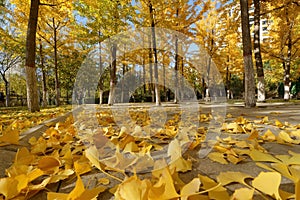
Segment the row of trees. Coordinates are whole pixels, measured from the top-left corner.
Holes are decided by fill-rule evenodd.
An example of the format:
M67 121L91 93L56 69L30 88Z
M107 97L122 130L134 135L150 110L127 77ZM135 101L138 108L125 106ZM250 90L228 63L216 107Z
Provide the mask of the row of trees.
M171 67L176 73L174 77L176 84L181 83L180 76L188 80L195 89L200 90L205 95L204 89L209 87L211 77L210 70L213 61L223 77L226 89L232 88L231 81L233 76L238 76L245 80L245 107L255 106L256 88L258 101L265 101L266 95L267 83L284 81L284 100L290 99L291 82L297 80L299 76L298 65L300 64L299 57L300 38L299 17L300 6L297 0L270 1L248 0L233 1L221 0L192 1L184 0L142 0L134 3L127 0L76 0L72 1L54 0L34 0L28 1L16 0L4 1L0 11L2 16L0 34L4 40L0 41L0 72L6 88L9 88L7 76L7 71L18 63L25 68L27 85L27 98L29 110L34 111L39 110L38 86L41 90L42 105L46 107L50 90L54 91L56 105L60 104L62 94L67 97L71 96L76 74L91 47L98 46L100 55L99 59L101 76L98 87L101 104L104 92L109 90L108 104L113 104L115 86L127 72L136 70L134 63L142 66L139 77L144 80L149 76L151 84L147 84L141 89L143 94L147 94L160 105L161 92L166 93L166 85L160 86L160 80L168 81L165 74ZM157 28L165 28L177 31L192 38L203 47L210 57L204 71L199 71L186 59L177 53L188 48L183 46L175 37L175 46L168 52L157 49ZM133 28L152 27L152 32L145 41L153 48L142 49L138 52L122 53L122 48L126 49L126 41L123 47L112 41L109 51L101 44L119 33ZM268 25L263 41L261 30L261 19L266 19ZM173 94L176 102L179 98L180 92L175 89ZM248 21L254 19L254 26L250 27ZM249 13L249 7L253 7L254 11ZM7 105L9 102L9 94L7 99Z

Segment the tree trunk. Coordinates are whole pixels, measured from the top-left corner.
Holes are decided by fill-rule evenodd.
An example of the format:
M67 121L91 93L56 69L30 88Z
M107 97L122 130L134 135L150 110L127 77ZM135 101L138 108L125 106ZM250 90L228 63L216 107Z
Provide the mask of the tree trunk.
M251 39L250 32L249 19L248 8L248 1L246 0L240 0L241 12L242 33L243 49L244 66L245 80L245 107L247 108L256 107L255 89L254 70L253 68L252 53Z
M176 103L177 104L179 100L179 87L177 87L179 82L178 78L179 62L178 47L178 39L176 35L175 42L175 84L174 99L174 103Z
M153 103L154 101L154 93L153 88L154 90L153 85L153 55L152 50L153 52L152 48L149 48L148 57L149 55L149 65L150 81L149 87L150 91L152 100ZM152 45L151 38L151 33L149 36L149 47L153 46Z
M288 14L288 9L286 8L285 7L286 21L289 28L288 32L287 45L287 56L286 63L284 66L284 100L287 101L290 99L290 86L291 88L290 73L291 64L292 54L292 29L293 23L291 23Z
M160 94L158 82L158 60L157 56L156 41L155 25L153 13L153 9L151 1L149 1L149 8L151 21L152 35L152 41L154 57L154 79L155 97L155 101L157 106L160 106L161 104Z
M178 57L180 58L181 77L180 84L180 89L181 93L180 93L182 101L184 98L184 61L182 56Z
M146 74L145 59L145 53L147 53L143 51L142 54L142 62L143 78L143 95L145 98L146 92ZM144 35L143 33L142 45L143 49L145 46L145 40Z
M39 49L40 58L42 74L42 92L43 90L42 99L42 107L46 107L47 105L47 90L46 75L44 63L43 49L41 39L38 41L40 42Z
M26 77L27 97L27 102L29 111L32 112L38 111L40 110L39 106L39 102L37 84L37 80L35 64L36 51L36 32L38 19L39 1L40 0L31 0L30 12L29 16L27 33L26 42L26 47L25 68Z
M142 68L143 72L143 93L144 97L146 93L146 74L145 63L145 59L143 54Z
M124 85L125 87L124 83L125 77L126 68L127 68L125 63L123 63L122 66L122 75L121 90L121 103L127 103L125 102L124 101L124 92L125 88ZM126 43L124 46L124 59L126 63L126 52L125 54L126 50Z
M102 53L101 40L99 39L99 68L100 68L99 71L100 75L99 82L99 104L103 104L103 68L102 57ZM99 30L99 38L100 38L101 37L101 33Z
M55 83L56 99L56 106L59 106L60 104L60 86L58 72L58 59L57 50L58 52L57 45L57 29L55 25L55 20L56 19L52 18L53 22L54 32L54 60L55 76Z
M110 89L108 101L108 105L113 105L114 101L114 95L116 83L116 60L117 46L114 42L112 45L112 59L110 71Z
M265 100L265 88L264 73L262 59L261 55L260 40L260 0L254 0L254 48L255 60L257 72L257 80L258 78L257 87L257 100L260 102L264 102Z
M164 54L163 57L162 66L163 64L162 68L163 66L163 86L165 100L164 98L165 103L167 101L168 101L166 89L166 68L164 58Z
M5 85L6 99L5 106L8 107L10 106L10 84L8 80L3 77L4 83L5 81Z
M178 46L178 37L179 36L175 35L175 84L174 99L174 103L176 103L176 105L179 101L179 86L178 88L179 82L178 72L179 70L179 63ZM179 10L177 7L176 12L176 17L178 21L179 15ZM178 26L179 25L177 21L176 26Z

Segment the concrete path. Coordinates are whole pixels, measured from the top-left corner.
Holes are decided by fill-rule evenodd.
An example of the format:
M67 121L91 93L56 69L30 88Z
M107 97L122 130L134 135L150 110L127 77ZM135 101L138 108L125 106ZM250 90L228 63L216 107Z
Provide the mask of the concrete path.
M255 120L262 116L268 116L270 121L275 119L295 125L300 123L300 104L288 103L261 103L255 108L247 109L243 108L242 104L226 104L227 115L229 112L234 118L242 116L248 119ZM197 158L196 152L191 152L192 157L196 158L193 164L193 170L189 172L180 175L182 179L186 182L191 180L200 173L215 179L220 172L229 171L238 171L247 173L253 176L257 176L263 169L258 167L254 162L249 159L241 164L235 165L231 164L223 165L212 161L208 158ZM5 171L13 162L17 149L24 146L26 147L30 147L27 140L33 136L39 137L45 130L47 130L50 125L60 121L64 121L71 114L71 112L63 116L49 120L21 134L20 145L12 145L0 147L0 177L5 177ZM283 145L275 143L266 143L262 146L267 149L272 155L287 154L288 150L291 150L297 153L300 153L300 145ZM52 185L52 191L67 192L71 191L74 186L74 181L67 181L57 185ZM96 180L105 176L95 169L90 173L83 176L83 181L88 181L90 186L94 185L92 180ZM281 188L293 193L294 191L293 183L287 179L283 178ZM208 113L214 105L204 104L199 104L202 113ZM108 192L105 192L100 195L99 199L113 199L113 195ZM42 192L31 199L46 199L46 192ZM227 188L233 192L235 188L240 187L237 185L232 185ZM273 128L274 132L279 130L275 127L269 127L265 126L264 129ZM175 104L162 104L166 107L173 107ZM151 106L154 104L145 104L137 106ZM112 181L108 187L112 186L117 183ZM227 119L226 119L227 122L233 119ZM143 176L149 176L144 174ZM256 199L260 199L258 196Z

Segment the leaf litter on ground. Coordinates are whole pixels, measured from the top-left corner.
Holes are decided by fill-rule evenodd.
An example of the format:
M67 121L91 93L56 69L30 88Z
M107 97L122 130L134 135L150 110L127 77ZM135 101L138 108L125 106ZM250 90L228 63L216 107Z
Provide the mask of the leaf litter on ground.
M298 144L299 126L295 126L275 120L272 124L266 116L255 122L241 116L235 119L228 115L233 121L222 125L222 131L229 137L221 138L215 138L219 141L214 145L214 151L207 156L212 160L223 164L231 163L237 165L247 159L252 159L259 166L270 171L260 173L256 178L244 173L231 171L221 173L216 180L201 174L196 175L192 180L185 182L180 178L182 173L193 170L193 160L183 155L181 147L188 144L189 150L197 149L204 140L207 129L202 127L191 126L183 129L190 137L180 136L179 125L181 112L173 112L167 118L163 129L149 126L151 122L146 108L142 108L138 111L130 110L131 120L128 121L129 127L117 127L110 110L98 110L97 119L102 128L90 129L88 123L78 126L71 115L65 122L61 122L51 125L40 138L30 138L31 149L20 148L16 155L13 165L6 170L7 177L0 179L0 192L5 199L28 199L44 189L48 191L47 199L94 199L101 193L108 190L114 194L116 200L148 199L251 199L256 195L278 199L286 199L299 198L300 176L300 154L291 151L288 155L270 155L260 144L266 142L277 142L281 144ZM67 193L59 193L47 187L51 184L70 179L76 180L75 187ZM96 169L107 177L100 178L91 189L82 178ZM280 189L281 175L291 179L295 184L295 194L291 194ZM274 133L269 129L263 134L257 127L266 123L279 128L285 133ZM135 172L147 169L152 172L150 177L140 177L138 173L130 174L125 169ZM243 187L232 193L225 187L233 183L240 183ZM198 120L202 123L208 123L212 118L210 114L201 114ZM154 152L165 150L167 157L159 159L155 158ZM120 183L114 186L110 184L111 179ZM235 135L245 135L240 138ZM86 118L80 119L86 122ZM189 137L193 138L191 142Z

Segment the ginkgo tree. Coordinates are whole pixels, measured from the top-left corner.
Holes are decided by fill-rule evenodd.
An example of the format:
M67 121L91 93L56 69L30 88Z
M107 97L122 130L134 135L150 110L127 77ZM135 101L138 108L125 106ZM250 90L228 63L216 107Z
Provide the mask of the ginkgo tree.
M75 7L83 21L86 20L85 24L82 28L80 33L78 37L83 39L87 43L91 45L96 45L98 46L100 57L99 55L100 69L101 73L104 72L104 65L108 63L110 70L110 90L108 104L112 105L113 103L115 88L117 79L116 75L117 71L117 48L118 50L117 41L113 41L113 36L122 31L126 30L128 27L127 20L131 11L131 2L126 0L118 1L97 1L81 0L75 4ZM102 104L103 86L103 77L99 77L100 81L99 87L100 93L100 101ZM111 42L109 47L103 47L102 42L106 39L106 45L108 40ZM107 61L107 63L103 62Z
M270 13L272 17L272 22L270 26L269 37L268 42L263 47L263 51L270 57L277 60L281 63L284 71L283 79L284 85L284 100L290 100L291 78L291 67L298 57L299 59L298 48L300 41L300 37L299 32L297 28L299 25L299 18L300 6L299 2L295 1L291 1L277 2L271 1L267 3L268 7L268 11L265 13Z
M72 22L73 18L72 11L72 1L57 1L48 6L42 6L40 9L40 21L38 27L38 36L48 43L53 49L53 59L55 82L55 93L56 105L59 106L60 104L60 97L61 93L60 89L59 68L59 51L61 47L67 43L72 44L72 37L70 37L70 26Z
M9 76L8 78L8 73L12 71L12 70L16 70L18 66L18 64L20 64L22 60L21 54L23 49L21 48L17 48L19 47L21 42L19 37L17 36L16 31L13 26L14 22L14 18L12 13L9 9L10 5L8 4L7 3L6 7L0 8L1 12L2 19L0 22L1 26L0 33L1 37L6 39L0 41L0 73L1 77L4 82L5 87L6 103L5 103L7 107L10 106L10 83L11 81Z

